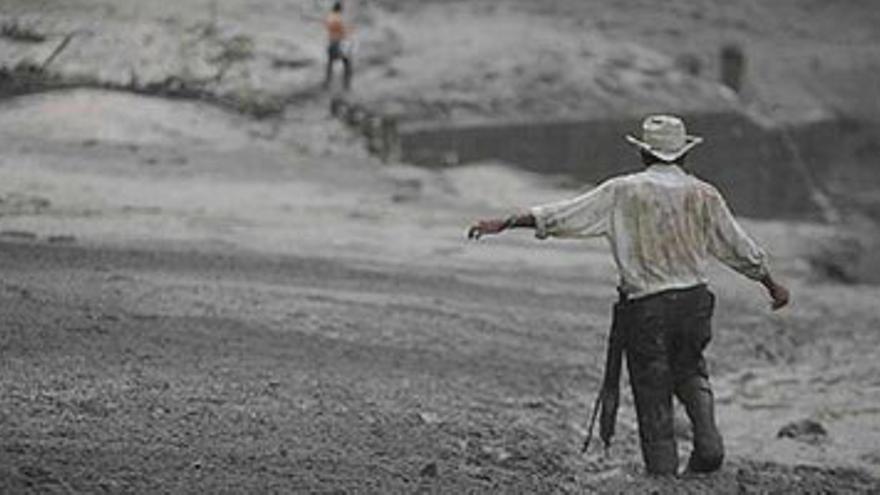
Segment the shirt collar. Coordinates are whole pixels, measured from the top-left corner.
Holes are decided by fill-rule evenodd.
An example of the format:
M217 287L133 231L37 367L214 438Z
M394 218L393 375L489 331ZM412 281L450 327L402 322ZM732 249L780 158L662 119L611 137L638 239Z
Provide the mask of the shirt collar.
M673 164L653 164L646 169L651 172L657 173L676 174L685 174L683 169L677 165Z

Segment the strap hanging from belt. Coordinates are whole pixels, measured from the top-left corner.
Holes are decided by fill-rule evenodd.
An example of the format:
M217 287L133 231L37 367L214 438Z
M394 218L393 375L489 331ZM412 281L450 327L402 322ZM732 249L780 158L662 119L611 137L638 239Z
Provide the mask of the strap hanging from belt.
M582 453L587 451L592 440L596 419L601 413L600 426L600 434L607 452L615 432L617 410L619 406L620 382L623 354L625 346L625 336L626 328L624 315L628 298L622 290L618 288L619 301L614 307L611 328L609 333L603 382L592 410L586 438L582 447Z

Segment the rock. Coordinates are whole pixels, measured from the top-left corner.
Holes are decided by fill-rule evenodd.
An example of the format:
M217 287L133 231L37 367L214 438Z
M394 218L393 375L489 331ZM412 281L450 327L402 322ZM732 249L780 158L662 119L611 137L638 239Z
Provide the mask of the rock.
M440 422L440 418L436 413L430 412L422 412L418 414L419 418L423 423L428 424L435 424Z
M423 191L423 182L419 179L394 179L394 187L395 191L392 196L391 200L395 203L410 202L418 200Z
M482 446L481 450L484 455L492 460L497 463L502 463L506 461L512 457L512 454L502 447Z
M813 440L827 436L827 431L822 424L814 420L808 419L804 419L787 424L782 427L777 434L777 438L787 438L809 440Z
M420 476L422 477L437 478L439 471L437 464L434 462L432 462L427 464L422 468L420 472Z

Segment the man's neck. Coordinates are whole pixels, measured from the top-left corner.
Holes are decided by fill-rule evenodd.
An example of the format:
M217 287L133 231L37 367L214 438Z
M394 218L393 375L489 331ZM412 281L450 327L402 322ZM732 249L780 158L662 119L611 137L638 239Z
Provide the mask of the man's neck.
M684 171L678 164L672 163L662 163L658 162L648 166L644 169L646 171L661 173L684 173Z

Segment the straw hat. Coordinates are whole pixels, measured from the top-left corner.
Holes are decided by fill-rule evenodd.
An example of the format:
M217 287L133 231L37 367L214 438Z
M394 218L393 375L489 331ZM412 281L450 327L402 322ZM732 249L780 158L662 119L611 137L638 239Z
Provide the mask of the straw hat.
M663 160L669 162L675 161L695 146L703 141L701 137L688 135L683 120L678 117L670 115L650 115L642 123L642 139L629 135L624 136L629 142Z

